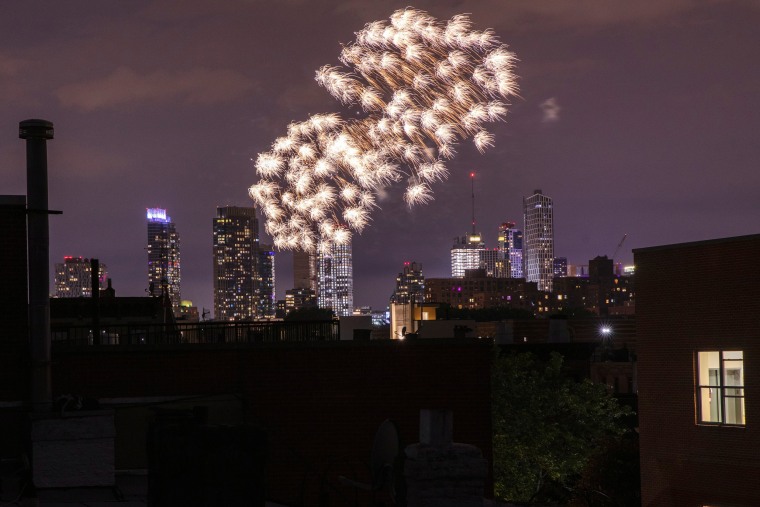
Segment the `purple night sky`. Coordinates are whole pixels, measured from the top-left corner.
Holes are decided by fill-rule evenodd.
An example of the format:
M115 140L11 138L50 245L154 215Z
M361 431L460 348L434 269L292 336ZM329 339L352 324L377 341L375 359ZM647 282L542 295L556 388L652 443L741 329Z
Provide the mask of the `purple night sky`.
M760 4L755 0L662 0L638 2L602 0L422 1L412 5L442 19L469 12L476 29L491 28L519 57L520 99L513 100L506 122L490 126L497 145L481 156L469 143L460 144L448 181L433 186L435 201L410 211L400 199L404 187L390 188L370 226L353 241L355 304L384 308L404 260L419 260L427 277L449 276L449 251L454 237L470 230L470 170L476 171L477 221L488 247L495 247L498 223L522 220L522 197L539 187L555 201L555 254L580 265L597 255L612 255L624 233L629 235L616 260L632 263L632 248L757 233L760 216L760 38ZM38 117L55 122L56 138L48 144L51 207L64 213L51 218L51 263L61 262L64 255L96 257L106 264L118 295L142 295L147 285L145 208L164 207L175 221L182 243L182 296L200 307L213 308L211 226L217 205L251 205L246 189L257 180L251 160L284 133L288 123L315 113L339 111L339 104L313 81L315 71L324 64L338 64L339 51L368 22L386 18L409 1L233 0L11 2L2 7L0 32L0 194L25 194L25 145L18 137L18 121ZM277 256L277 287L280 298L292 284L291 254Z

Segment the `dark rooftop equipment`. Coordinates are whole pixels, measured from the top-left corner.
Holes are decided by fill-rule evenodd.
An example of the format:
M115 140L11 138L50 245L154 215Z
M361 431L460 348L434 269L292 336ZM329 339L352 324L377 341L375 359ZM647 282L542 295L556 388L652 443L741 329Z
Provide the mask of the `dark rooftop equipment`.
M29 307L29 332L32 367L31 376L31 399L33 411L46 411L50 409L52 401L51 374L50 369L51 349L49 303L49 243L47 159L46 142L54 137L53 123L46 120L32 119L19 122L19 138L26 140L27 166L27 199Z

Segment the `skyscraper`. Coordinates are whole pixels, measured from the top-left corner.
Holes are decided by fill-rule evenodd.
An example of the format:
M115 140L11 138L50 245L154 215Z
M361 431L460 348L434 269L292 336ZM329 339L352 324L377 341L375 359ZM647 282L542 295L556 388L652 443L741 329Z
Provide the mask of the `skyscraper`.
M274 316L274 290L275 284L274 253L268 245L259 244L259 225L254 208L248 207L227 206L217 208L217 215L213 220L214 304L214 316L216 320L233 321L250 320L256 318L268 318Z
M55 264L55 298L82 297L92 297L92 279L91 275L92 271L90 259L81 257L65 256L64 262ZM101 263L99 266L98 281L101 290L104 289L107 276L107 270L106 265Z
M554 239L553 230L553 204L551 198L542 194L542 190L536 189L531 196L523 198L524 222L524 250L523 254L524 264L524 276L528 282L537 282L539 290L551 292L553 284Z
M515 228L515 222L504 222L499 227L498 246L500 253L505 265L508 269L506 277L513 278L523 278L523 232Z
M319 248L317 256L318 307L332 309L336 316L350 316L353 312L353 289L352 256L351 243L341 245L333 245L326 249Z
M265 244L259 244L257 251L255 273L255 290L254 294L256 304L255 318L271 318L275 317L276 310L275 277L275 253L271 245Z
M421 263L413 262L404 262L403 269L398 275L396 279L396 287L390 299L390 303L398 303L403 304L412 302L416 304L424 302L425 284L425 279L422 273L422 267Z
M300 251L293 251L294 289L308 289L317 292L317 280L316 253Z
M181 300L180 291L180 240L174 224L163 208L147 208L148 256L148 271L149 293L153 296L160 296L167 295L175 312L178 312Z
M485 266L481 266L482 256L481 252L485 250L485 245L481 239L480 233L474 233L456 238L450 252L451 258L451 276L457 278L465 277L465 271L469 269L478 269Z

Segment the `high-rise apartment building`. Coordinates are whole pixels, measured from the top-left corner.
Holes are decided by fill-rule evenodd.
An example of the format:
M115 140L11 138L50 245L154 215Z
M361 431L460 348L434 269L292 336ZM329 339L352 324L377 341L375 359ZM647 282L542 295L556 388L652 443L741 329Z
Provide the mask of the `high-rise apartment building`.
M181 301L180 290L180 240L174 224L163 208L147 208L147 221L148 243L147 249L148 259L148 284L150 296L168 296L174 310L178 312Z
M259 244L257 254L255 289L256 310L255 315L258 318L274 318L276 313L275 274L275 253L271 245L263 244Z
M553 261L553 273L554 277L568 277L568 265L566 257L555 257Z
M536 189L531 196L523 198L524 224L524 233L523 270L525 279L530 282L537 282L539 290L551 292L553 283L554 261L553 208L552 198L542 194L542 190Z
M405 304L411 302L416 304L424 302L425 284L425 279L422 273L422 267L421 263L413 262L404 262L403 269L398 275L396 279L396 287L390 299L391 303Z
M213 234L214 316L216 320L231 321L240 321L258 318L270 318L274 316L275 273L274 254L270 246L261 244L259 238L259 225L254 208L248 207L226 206L217 208L217 215L213 220Z
M213 220L213 272L214 294L214 316L215 320L232 321L251 320L255 314L255 273L259 238L258 233L258 221L253 207L217 207L217 215Z
M523 232L515 228L515 222L504 222L499 227L498 246L500 253L500 257L508 271L506 277L513 278L523 278Z
M316 264L317 254L313 252L293 251L293 265L294 289L308 289L317 292L317 271Z
M81 257L65 256L63 263L56 263L54 276L55 290L54 298L88 297L92 297L92 269L90 259ZM107 276L107 269L105 264L100 263L98 271L98 283L101 290L105 287Z
M318 248L317 261L318 304L319 308L327 308L332 310L336 316L350 316L353 312L353 288L352 255L351 242L343 245L332 245L328 248Z

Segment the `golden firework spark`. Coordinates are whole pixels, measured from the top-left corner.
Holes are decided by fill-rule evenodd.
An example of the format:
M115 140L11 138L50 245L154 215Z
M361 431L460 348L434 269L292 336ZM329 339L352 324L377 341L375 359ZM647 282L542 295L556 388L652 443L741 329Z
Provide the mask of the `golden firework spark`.
M275 140L270 151L258 155L255 165L260 181L249 188L249 194L266 217L265 226L277 248L310 250L350 241L352 231L360 232L368 223L379 193L394 182L407 181L404 199L409 206L426 203L433 199L431 184L449 176L444 161L453 158L457 142L471 138L480 152L494 145L494 136L483 127L485 123L503 120L507 110L506 100L518 91L514 71L515 56L490 30L475 31L466 15L457 15L447 22L440 22L423 11L408 8L394 12L388 21L369 22L342 51L340 59L347 69L326 65L316 71L316 81L342 104L362 108L364 117L344 120L335 114L318 114L287 126L287 135Z

